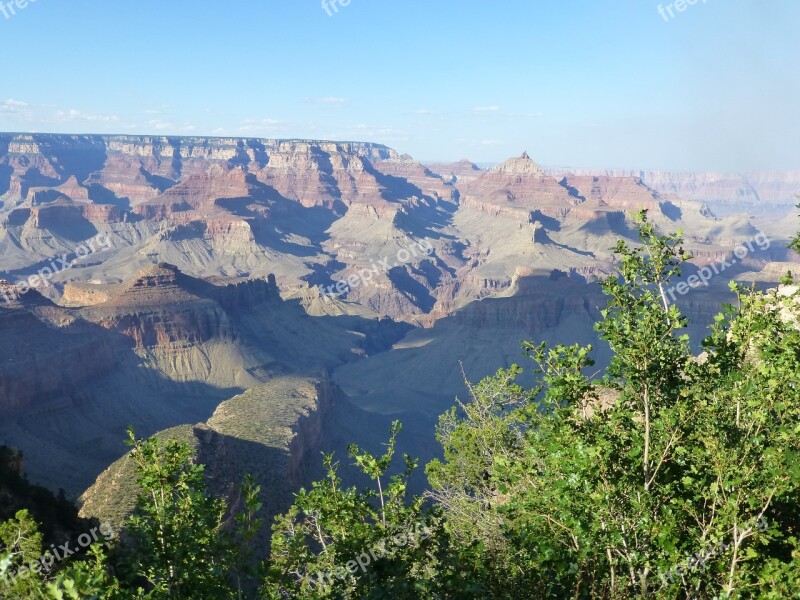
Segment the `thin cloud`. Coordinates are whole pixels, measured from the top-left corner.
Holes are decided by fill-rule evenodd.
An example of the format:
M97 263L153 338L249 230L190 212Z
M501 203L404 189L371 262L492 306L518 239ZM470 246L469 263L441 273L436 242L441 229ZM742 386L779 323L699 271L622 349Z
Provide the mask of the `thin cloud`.
M332 106L339 106L349 104L350 101L347 99L339 97L321 97L323 98L310 99L306 101L314 104L318 104Z
M238 130L241 133L249 133L272 132L283 129L286 124L284 121L272 118L266 118L264 119L248 119L244 120Z
M8 99L0 103L1 107L12 109L18 109L25 108L29 106L26 102L14 100L15 99Z
M148 121L148 125L154 130L160 132L167 131L191 133L196 131L197 127L195 124L187 122L182 125L176 125L171 122L155 119Z
M175 126L171 123L160 120L152 120L147 123L157 131L174 130Z
M501 107L496 105L491 105L489 106L480 106L473 108L473 112L477 114L493 113L501 111Z
M75 109L68 110L59 110L55 112L54 117L55 121L63 123L68 122L97 123L119 123L121 119L119 116L111 114L102 114L88 113Z
M324 133L324 139L347 140L352 140L357 139L361 141L394 142L399 142L408 141L410 137L408 132L389 125L381 126L372 126L362 123L360 123L337 131L328 131Z
M7 99L7 100L0 102L0 116L13 117L23 120L30 120L32 117L32 111L30 105L25 102L12 99Z

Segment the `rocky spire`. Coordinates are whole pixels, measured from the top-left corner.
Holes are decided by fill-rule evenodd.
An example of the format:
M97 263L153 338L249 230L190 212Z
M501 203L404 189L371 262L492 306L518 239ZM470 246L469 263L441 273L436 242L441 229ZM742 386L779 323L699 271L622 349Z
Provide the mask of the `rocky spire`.
M537 174L541 172L539 165L530 158L527 152L524 152L520 158L511 158L494 168L494 172L506 174L521 175L530 175Z

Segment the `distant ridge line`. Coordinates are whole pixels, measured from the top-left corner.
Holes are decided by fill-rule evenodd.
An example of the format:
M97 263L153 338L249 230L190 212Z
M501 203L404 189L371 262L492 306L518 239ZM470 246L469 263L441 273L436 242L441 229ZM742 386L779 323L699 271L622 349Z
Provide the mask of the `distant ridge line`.
M373 147L393 149L389 146L375 142L352 140L315 139L307 138L282 138L251 136L225 136L203 135L172 135L120 133L114 134L78 133L19 132L18 132L0 132L0 136L21 137L25 136L36 137L84 138L113 139L111 138L144 139L185 140L247 140L264 141L284 143L333 144L355 144Z

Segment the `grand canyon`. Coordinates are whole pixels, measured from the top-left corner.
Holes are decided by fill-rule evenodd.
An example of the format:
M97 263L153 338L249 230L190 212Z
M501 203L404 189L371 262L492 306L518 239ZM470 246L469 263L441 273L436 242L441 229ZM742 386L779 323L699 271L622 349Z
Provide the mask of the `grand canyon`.
M738 600L800 597L800 124L797 118L800 4L669 0L662 3L307 0L218 3L0 0L0 36L7 50L0 82L0 600Z
M248 463L242 449L270 456L259 468L285 482L284 501L317 470L320 452L356 442L372 446L393 417L410 424L403 449L428 459L436 454L433 424L469 382L523 359L520 342L527 339L597 343L592 327L603 304L597 281L613 272L615 239L636 239L629 215L642 207L664 231L683 230L694 268L733 261L727 272L677 298L700 332L728 297L728 279L774 286L799 258L785 247L799 225L792 208L800 183L798 172L749 175L645 173L544 169L525 153L486 170L468 162L425 165L386 146L366 143L295 140L0 134L2 278L0 384L0 439L24 451L27 472L34 481L85 499L84 514L107 518L109 488L106 469L125 452L121 442L128 424L147 435L173 428L187 427L200 445L223 444L227 451L213 453L220 472L242 472ZM338 294L334 285L366 270L368 275ZM87 254L75 249L100 235L106 244ZM762 240L738 260L734 249L761 236ZM283 401L253 405L277 388ZM25 294L14 286L42 274ZM68 255L68 269L52 261Z

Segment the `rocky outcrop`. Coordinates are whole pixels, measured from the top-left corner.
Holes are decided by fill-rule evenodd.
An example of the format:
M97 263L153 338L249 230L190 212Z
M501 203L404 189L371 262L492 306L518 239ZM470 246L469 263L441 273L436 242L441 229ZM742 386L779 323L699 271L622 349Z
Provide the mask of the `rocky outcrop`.
M337 397L340 393L327 377L315 383L315 393L316 405L307 412L303 412L292 429L294 435L289 443L288 477L290 484L290 491L309 483L308 474L314 467L319 458L319 454L326 432L326 424L330 422L335 406Z
M312 462L318 461L326 426L332 415L339 392L325 376L318 379L282 376L254 388L221 404L205 425L194 427L199 441L198 458L206 465L210 481L222 492L236 493L233 483L250 473L261 483L264 494L265 505L269 505L270 516L289 508L294 490L311 483L307 475Z
M275 304L281 302L274 276L261 280L253 280L219 287L185 275L176 267L162 262L140 270L130 282L107 288L106 297L101 303L97 292L90 287L89 306L79 312L84 318L132 339L137 349L179 347L193 346L210 340L233 341L238 337L229 314L241 314L268 303ZM72 286L68 297L74 301L86 294L87 286Z
M63 305L71 307L81 307L97 305L108 301L111 297L111 289L107 285L105 286L94 283L69 283L64 286L61 301Z
M542 173L541 167L531 159L526 151L518 158L510 158L491 170L492 173L506 175L523 176L538 175Z
M274 275L269 275L267 278L229 284L220 288L216 295L217 300L225 310L234 313L252 310L261 305L268 304L278 304L281 300L280 293Z
M298 487L310 485L309 473L312 463L319 462L319 455L339 392L326 377L314 378L281 376L222 403L207 422L173 428L155 434L162 439L173 439L187 443L193 448L196 461L204 464L207 482L212 493L227 498L235 507L239 501L238 485L248 473L261 486L263 511L260 517L270 522L274 516L288 509ZM127 455L108 467L81 496L81 516L107 520L118 525L135 508L135 472ZM268 543L269 531L267 526L261 533L261 543Z
M491 215L503 215L513 219L518 219L533 210L538 210L543 214L555 218L564 216L572 206L579 204L583 199L573 195L554 178L544 175L540 167L525 153L520 157L507 160L490 171L484 173L462 188L461 206L471 207Z
M46 230L54 229L59 230L68 229L79 230L87 224L103 224L120 223L125 220L125 213L117 207L109 205L99 205L75 202L70 199L63 197L50 204L43 206L38 206L28 209L16 209L8 216L8 224L19 226L27 224L33 229Z

